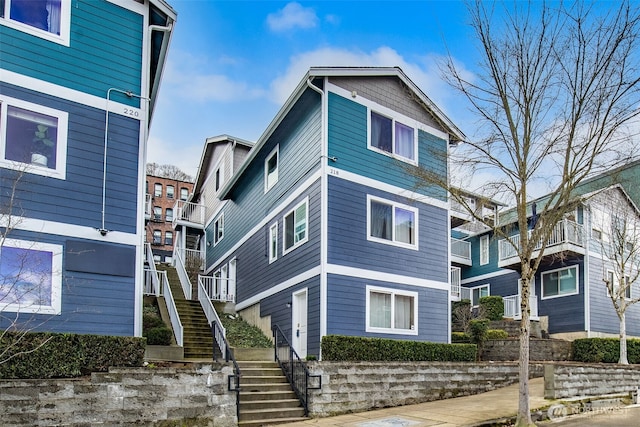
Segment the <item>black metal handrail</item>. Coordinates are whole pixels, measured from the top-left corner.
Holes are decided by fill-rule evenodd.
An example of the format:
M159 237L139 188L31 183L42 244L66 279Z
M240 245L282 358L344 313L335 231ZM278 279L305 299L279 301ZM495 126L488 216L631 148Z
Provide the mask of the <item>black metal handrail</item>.
M240 404L239 406L240 384L241 372L238 364L234 357L227 340L226 339L224 329L215 318L211 325L211 329L213 340L213 356L215 361L218 351L220 355L227 362L231 361L234 368L234 374L228 376L228 391L236 391L236 402L237 416L239 421L239 414Z
M288 380L301 403L305 412L305 416L308 416L309 411L308 406L308 400L309 390L321 389L322 385L322 379L320 375L311 375L306 365L295 351L278 325L273 325L272 329L274 340L274 348L275 358ZM309 386L309 378L317 378L317 385L313 386Z

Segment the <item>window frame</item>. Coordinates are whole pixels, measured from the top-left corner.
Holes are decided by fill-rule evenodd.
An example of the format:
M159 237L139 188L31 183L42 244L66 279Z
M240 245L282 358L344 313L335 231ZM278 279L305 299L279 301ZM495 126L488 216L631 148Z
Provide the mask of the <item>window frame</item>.
M162 231L159 229L156 229L152 230L152 245L162 245ZM156 236L159 236L159 239L157 240L156 241Z
M367 228L367 240L373 242L380 243L415 250L419 250L419 209L414 207L379 197L368 194L367 197L367 212L366 216ZM392 206L392 239L390 240L372 236L371 223L372 218L371 213L372 202L376 202ZM396 240L396 223L395 219L396 215L396 210L397 208L412 212L414 216L414 224L413 228L414 240L414 244L402 242Z
M154 205L152 209L153 217L153 221L156 222L161 222L162 220L162 207L160 206Z
M61 310L62 278L62 267L63 245L6 238L3 243L3 247L9 248L46 252L51 253L50 300L50 305L39 305L23 306L19 303L4 303L0 304L0 312L27 313L49 315L61 315Z
M555 298L559 298L579 294L579 269L577 264L569 266L541 272L540 279L541 300L551 299ZM575 268L575 291L566 293L560 293L560 288L558 282L558 294L550 295L545 295L545 281L544 279L546 275L566 270L570 270Z
M269 263L272 263L278 259L278 222L274 222L268 229L268 245Z
M626 286L624 300L632 300L632 284L630 284L630 276L625 273L625 281L627 284ZM616 282L616 276L614 271L610 269L607 269L607 275L610 280L614 281L613 289L615 293L618 286ZM609 287L606 287L607 295L608 297L612 297L609 291Z
M163 194L163 187L162 183L154 183L154 198L162 198Z
M309 198L307 197L295 205L292 209L288 210L282 217L282 221L283 225L282 229L282 242L283 240L282 254L283 256L289 253L302 245L308 241L309 237ZM306 205L304 223L305 221L305 237L301 239L295 243L295 226L297 222L296 220L295 213L302 205ZM287 230L286 224L286 220L289 215L293 215L294 227L294 241L293 245L287 248L286 230Z
M0 94L0 166L29 173L65 180L66 178L67 155L68 139L68 113L64 111L6 96ZM30 111L37 114L41 114L53 117L57 119L56 157L56 168L50 168L31 163L27 163L6 159L8 107L14 107Z
M264 193L266 193L278 183L279 177L280 156L279 153L279 144L277 144L271 152L266 156L264 164ZM269 181L269 161L274 157L276 157L276 165L274 174L275 176L273 183Z
M484 296L490 296L491 294L490 290L490 286L489 282L484 284L472 287L469 288L471 304L472 307L479 307L479 299L483 297ZM483 289L484 288L488 289L487 290L487 295L480 295L479 293L478 299L474 305L474 291L477 290Z
M165 188L166 193L166 197L169 199L174 199L175 197L175 187L172 185L166 185L166 190ZM168 190L171 189L171 191Z
M168 222L172 222L174 217L173 214L173 208L165 208L165 221ZM169 216L169 211L172 214L170 215Z
M215 219L213 226L213 245L215 246L220 243L220 242L224 237L224 211Z
M479 238L479 265L485 265L489 264L490 260L490 254L489 235L484 235Z
M408 123L416 121L400 115L390 110L385 112L383 108L377 108L367 107L367 148L372 151L414 165L419 165L419 127ZM372 144L372 113L391 120L391 153L381 149ZM413 159L408 158L397 153L396 146L396 123L404 126L413 129Z
M418 335L419 331L419 292L411 291L368 285L366 287L365 328L366 332L373 333L404 335ZM387 294L391 296L391 327L389 328L371 326L371 293ZM411 329L400 329L395 327L395 302L396 296L401 296L413 298L413 324Z
M165 233L164 245L169 246L173 246L174 242L173 237L173 231L167 230ZM169 234L170 236L170 243L169 240Z
M66 46L70 46L70 33L71 11L71 0L61 0L60 21L60 33L59 35L13 19L10 18L11 2L14 0L5 0L5 9L2 17L0 17L0 24L31 35L56 43Z
M189 197L189 189L185 187L181 187L180 190L180 200L185 201L187 201ZM183 193L185 193L185 195L183 198Z

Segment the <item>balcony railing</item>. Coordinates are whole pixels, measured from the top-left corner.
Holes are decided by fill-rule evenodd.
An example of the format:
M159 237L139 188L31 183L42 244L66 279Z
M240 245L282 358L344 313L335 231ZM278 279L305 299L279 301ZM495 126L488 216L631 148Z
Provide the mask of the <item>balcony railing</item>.
M181 221L204 226L206 209L204 205L188 202L181 200L177 200L174 206L173 226L175 227L177 223Z
M461 295L461 287L460 283L461 277L461 268L457 267L450 267L451 287L451 294L452 298L459 299Z
M583 229L582 225L568 219L564 219L556 224L549 239L546 241L546 248L551 248L563 244L572 244L580 247L584 247ZM520 235L515 235L510 238L514 245L510 243L505 239L499 240L499 259L500 261L519 256L515 247L520 247ZM542 246L542 241L540 241L533 250L539 250ZM532 233L529 230L529 235Z
M518 295L514 295L503 297L504 311L503 317L517 319L521 319L521 308L520 306L521 298L519 294ZM538 301L536 295L530 295L529 299L530 315L530 319L538 319Z
M229 302L235 302L235 280L213 276L204 276L198 275L198 281L208 296L210 300L214 301Z
M460 258L471 261L471 243L467 241L451 238L451 255Z
M145 219L149 220L151 216L152 206L152 199L151 194L146 193L148 194L145 194Z

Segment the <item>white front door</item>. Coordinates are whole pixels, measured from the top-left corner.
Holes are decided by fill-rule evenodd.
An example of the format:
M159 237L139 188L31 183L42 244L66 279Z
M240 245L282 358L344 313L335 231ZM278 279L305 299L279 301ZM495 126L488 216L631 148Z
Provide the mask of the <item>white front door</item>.
M297 354L304 359L307 354L307 288L292 294L292 345Z

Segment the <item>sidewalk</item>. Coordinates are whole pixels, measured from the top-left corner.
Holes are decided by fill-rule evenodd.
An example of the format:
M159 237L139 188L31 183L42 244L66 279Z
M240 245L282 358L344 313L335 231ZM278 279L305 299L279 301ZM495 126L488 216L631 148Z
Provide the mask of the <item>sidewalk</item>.
M295 423L281 424L281 426L327 426L366 427L435 426L439 427L472 426L491 420L513 417L517 414L518 400L518 383L510 386L481 394L424 403L370 411L361 413L314 419ZM532 410L549 406L554 401L544 399L544 378L535 378L530 381L530 405Z

